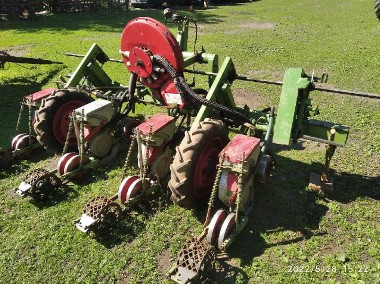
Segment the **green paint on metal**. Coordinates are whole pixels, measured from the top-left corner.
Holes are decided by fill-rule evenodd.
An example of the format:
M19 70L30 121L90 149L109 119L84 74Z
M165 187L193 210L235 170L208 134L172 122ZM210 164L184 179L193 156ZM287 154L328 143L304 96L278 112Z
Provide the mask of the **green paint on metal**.
M343 146L346 142L348 137L349 131L349 127L342 125L338 125L331 122L315 120L309 120L304 122L303 133L304 138L308 139L307 136L314 138L325 140L327 142L330 136L330 130L335 129L335 133L333 142L339 145L336 146Z
M206 99L210 100L211 101L215 101L218 95L221 95L222 88L226 81L230 72L234 70L234 66L231 58L230 57L226 57L210 89L207 94ZM202 121L208 116L209 107L203 105L200 109L197 116L195 117L193 125L197 125ZM225 105L228 107L235 107L232 105ZM231 95L232 101L233 99Z
M177 34L176 40L177 40L182 51L187 51L188 39L188 26L189 22L190 21L186 20L183 22L178 23Z
M97 58L101 58L107 61L108 57L103 51L97 44L93 44L76 69L73 73L68 81L63 88L74 87L78 86L83 78L87 77L93 85L97 87L104 86L116 86L120 85L112 80L96 61Z
M310 83L302 68L292 68L287 70L286 71L281 94L280 103L278 109L274 130L273 142L278 144L289 145L293 139L300 135L299 131L301 127L302 120L304 115L304 111L307 105L306 101L300 100L308 97L308 87Z

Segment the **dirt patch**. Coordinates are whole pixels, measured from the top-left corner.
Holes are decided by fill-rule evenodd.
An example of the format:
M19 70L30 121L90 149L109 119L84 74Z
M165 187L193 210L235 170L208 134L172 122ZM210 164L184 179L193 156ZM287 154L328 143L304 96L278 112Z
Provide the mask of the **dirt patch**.
M232 35L241 33L244 30L275 30L278 24L269 22L267 23L263 23L251 22L247 22L249 23L245 23L235 26L239 29L231 29L226 31L227 34L231 34Z
M255 93L242 89L235 89L237 90L233 90L233 95L237 106L242 107L246 104L249 108L257 110L262 109L269 106L268 105L270 100L268 96L263 95Z
M269 22L267 23L262 23L252 22L250 23L244 23L239 25L238 27L244 29L255 29L259 30L266 29L274 29L278 26L276 25L278 24Z
M157 258L157 264L160 272L165 276L170 266L170 254L168 250L164 250Z
M23 56L29 52L30 48L34 46L34 44L28 44L24 45L21 45L10 47L1 48L1 50L6 52L13 56Z
M55 169L57 166L58 162L61 157L62 156L58 156L56 155L50 159L48 165L47 164L47 169Z

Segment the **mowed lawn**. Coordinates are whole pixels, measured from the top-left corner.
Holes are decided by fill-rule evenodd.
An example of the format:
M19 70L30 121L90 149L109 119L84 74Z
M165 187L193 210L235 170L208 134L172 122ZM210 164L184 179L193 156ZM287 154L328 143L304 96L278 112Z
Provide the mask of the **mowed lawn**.
M256 186L255 207L248 225L230 248L228 259L217 261L215 274L210 275L210 283L380 283L380 204L380 100L317 92L312 92L313 103L319 106L321 113L317 118L350 126L351 130L347 146L337 150L332 163L335 191L331 194L319 194L307 189L310 171L321 171L324 158L324 145L301 141L292 147L274 147L276 167L269 185ZM29 171L38 167L54 167L52 160L58 158L42 152L31 161L24 161L0 173L0 283L170 283L166 275L180 248L187 239L200 233L205 210L192 211L181 208L171 202L166 187L127 216L112 233L96 238L82 233L73 226L73 221L80 217L84 204L97 195L112 196L117 190L122 172L123 157L113 165L105 169L94 170L90 179L82 185L68 184L46 202L35 202L17 197L11 189L17 186ZM203 46L206 52L218 54L221 62L226 55L232 57L238 74L262 79L281 80L286 69L292 67L303 67L308 74L329 74L328 87L379 93L380 42L380 23L374 15L374 1L354 0L315 1L297 0L280 1L264 0L213 7L207 10L197 9L191 13L185 6L181 12L198 21L198 50ZM133 11L51 15L42 16L35 20L0 21L0 50L6 50L13 55L44 58L64 62L64 65L7 65L0 72L0 146L7 149L15 133L21 98L44 87L54 86L60 75L74 71L80 59L64 56L65 52L84 54L95 41L110 57L119 59L120 35L126 23L137 16L148 16L164 21L162 10L133 10ZM239 104L246 103L257 109L278 104L281 87L235 81L232 88ZM130 75L122 64L108 63L103 66L114 80L127 84ZM149 108L138 108L139 113L150 114L154 111ZM25 114L21 129L27 130ZM191 27L190 32L193 40L195 30ZM205 83L200 77L196 82ZM175 25L169 27L175 33Z

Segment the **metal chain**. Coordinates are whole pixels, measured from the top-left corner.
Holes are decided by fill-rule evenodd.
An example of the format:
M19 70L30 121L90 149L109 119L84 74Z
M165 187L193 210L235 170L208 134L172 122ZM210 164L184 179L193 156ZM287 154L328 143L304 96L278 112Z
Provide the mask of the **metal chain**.
M24 100L23 100L20 105L21 105L20 108L20 109L17 122L16 127L16 133L20 132L19 131L19 128L21 123L22 115L24 108L24 102L25 104Z
M213 205L215 201L216 196L220 181L222 173L222 167L225 157L225 155L223 154L221 163L217 166L217 172L215 180L213 186L211 194L208 205L208 209L205 222L203 226L204 230L206 228L210 220L211 212Z
M81 118L80 127L81 127L80 132L80 165L81 167L84 161L85 141L84 143L84 108L82 108Z
M238 226L238 221L240 206L242 192L243 186L243 168L245 160L245 152L243 152L243 155L241 165L242 170L241 171L238 175L238 192L236 202L236 212L235 216L236 230Z
M28 133L29 143L29 147L32 143L32 123L33 125L32 116L32 110L31 99L28 104Z
M71 115L69 115L69 124L68 131L66 137L66 139L63 150L62 155L64 155L67 151L69 144L70 137L73 129L73 120Z
M145 181L148 171L148 164L149 154L149 150L151 143L152 129L152 125L150 125L149 129L149 133L147 139L146 146L146 150L145 157L144 161L141 161L141 162L143 166L143 177L142 175L143 183L143 190L145 190Z
M174 84L179 92L182 94L187 94L193 100L210 107L214 109L226 112L235 117L237 117L243 121L252 124L249 118L239 112L235 110L220 104L216 103L215 101L211 101L197 95L188 85L185 80L167 60L163 57L159 55L154 55L153 57L169 74L174 80Z
M137 138L133 135L131 140L127 155L125 161L123 168L122 178L121 180L123 181L125 177L127 169L130 163L132 155L132 151L133 152L135 147L137 144Z

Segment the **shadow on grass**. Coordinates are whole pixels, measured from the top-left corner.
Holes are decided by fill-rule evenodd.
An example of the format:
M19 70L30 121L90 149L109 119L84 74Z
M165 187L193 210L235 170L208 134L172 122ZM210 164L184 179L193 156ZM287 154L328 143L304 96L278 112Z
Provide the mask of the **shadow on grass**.
M48 207L53 206L59 203L72 200L79 196L79 192L72 186L74 184L80 187L81 189L85 186L98 181L108 179L108 175L107 173L111 170L120 166L120 164L124 157L121 155L117 161L111 165L97 168L93 168L86 172L83 178L77 181L65 180L62 186L57 190L50 195L46 200L38 201L32 199L32 203L36 205L39 209L43 209ZM49 170L49 168L46 169Z
M16 126L20 109L20 104L24 97L28 95L41 90L43 86L53 78L61 71L57 68L44 75L44 79L40 82L38 82L33 79L22 77L18 77L7 80L4 84L0 85L0 102L2 114L2 125L8 125L2 131L0 139L0 144L5 148L10 147L11 141L16 134ZM28 132L28 111L26 107L21 118L20 132Z
M150 17L164 23L165 19L163 14L163 10L159 9L147 9L145 10L115 11L104 12L106 11L101 11L94 13L51 14L42 16L36 20L30 21L10 21L0 22L0 26L2 30L16 30L17 33L25 33L47 31L61 31L65 33L81 30L87 30L89 34L92 32L110 32L121 33L123 28L127 22L137 17ZM186 15L190 18L195 20L200 23L217 23L223 21L221 17L216 15L210 10L204 11L196 9L192 12L184 10L175 12Z
M0 172L0 178L4 178L13 174L27 171L30 167L28 166L32 163L35 163L41 160L44 160L52 156L49 152L45 151L42 147L36 149L36 151L31 158L29 158L27 162L25 160L21 160L16 157L15 159L14 157L10 167L6 169L1 169Z
M79 192L69 185L68 184L64 184L54 192L45 200L40 200L30 199L30 202L36 206L39 210L43 210L56 205L60 203L69 201L78 197L79 196Z

